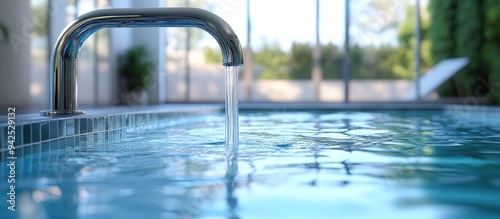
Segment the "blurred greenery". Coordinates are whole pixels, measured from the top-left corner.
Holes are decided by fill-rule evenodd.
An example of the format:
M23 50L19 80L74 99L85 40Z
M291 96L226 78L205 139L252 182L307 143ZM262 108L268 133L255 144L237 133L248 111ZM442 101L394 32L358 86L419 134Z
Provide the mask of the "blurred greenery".
M498 60L500 60L500 1L496 0L431 0L429 6L432 22L429 35L432 43L432 61L435 64L444 59L458 57L466 57L470 58L470 63L455 76L440 87L438 91L441 96L460 97L475 97L477 100L482 99L486 99L493 103L500 104L500 65Z
M500 37L500 1L492 0L487 0L484 5L485 13L485 25L484 32L485 36L484 55L488 63L489 71L491 72L489 76L489 84L490 98L491 102L496 104L500 104Z
M409 6L403 20L397 24L391 25L396 27L398 34L398 41L397 45L382 44L383 45L363 45L355 44L351 46L350 56L351 66L351 79L411 79L414 75L415 40L414 35L415 28L414 23L414 6ZM281 49L278 43L272 43L264 42L263 46L254 52L254 64L260 66L265 70L257 77L260 79L277 79L310 80L311 76L312 63L313 45L301 42L293 42L289 53ZM332 43L322 44L321 55L321 63L323 71L323 79L330 80L336 80L341 79L341 66L344 53L342 48ZM424 72L432 66L432 62L430 48L430 41L427 36L429 31L430 22L428 16L422 16L421 30L423 38L421 45L421 72ZM206 61L212 63L221 63L221 55L219 50L207 47L204 49ZM383 27L388 28L388 24ZM391 24L396 22L387 22Z
M453 77L438 88L438 93L443 97L474 97L478 100L488 100L492 103L500 104L500 58L500 0L430 0L428 10L421 10L421 65L420 72L423 73L442 60L457 57L466 57L470 58L470 63ZM388 28L397 28L398 42L393 44L352 44L350 53L351 79L413 79L415 70L415 51L416 41L414 36L415 26L415 6L409 3L403 18L393 23L396 18L388 17L386 23L379 28L381 32ZM255 65L261 66L264 71L259 75L259 79L290 79L311 80L313 46L308 43L300 42L293 42L290 51L285 51L276 43L266 43L260 48L254 49ZM322 57L323 79L340 79L343 48L333 44L322 44ZM383 5L371 4L375 9L383 12L391 8ZM205 53L208 61L221 61L208 57L214 55L207 49Z
M293 79L290 77L289 66L290 58L279 46L276 42L269 45L265 44L259 51L254 54L254 65L261 65L265 67L261 75L260 74L260 79Z
M341 65L343 57L343 53L342 48L340 48L331 43L322 46L321 58L321 64L323 71L323 78L328 80L329 79L340 79L341 77Z
M312 59L313 49L311 45L307 43L301 43L293 42L291 49L291 53L289 58L289 62L284 64L288 64L290 69L289 68L290 79L297 79L304 80L311 79ZM257 61L255 62L259 64L264 64Z
M373 46L366 46L354 45L351 49L351 79L409 79L413 77L413 72L414 42L403 44L397 47L389 45ZM258 79L280 79L307 80L311 79L312 57L313 47L308 43L293 42L290 53L287 53L280 48L278 44L265 44L261 49L254 52L254 61L255 65L262 66L264 70ZM330 80L341 79L341 65L343 57L343 53L342 49L331 43L322 46L322 56L321 63L323 70L323 79ZM221 54L219 50L205 46L204 51L206 62L211 63L221 63ZM430 51L422 55L425 56L430 56ZM430 67L428 65L423 65L422 69ZM424 61L425 64L431 61Z
M481 15L482 11L481 5L481 1L475 0L463 0L456 2L455 25L454 35L456 45L455 56L460 57L469 57L470 61L468 65L464 67L461 71L457 73L456 78L458 79L455 85L460 96L474 96L480 94L475 94L475 88L479 85L477 79L484 71L479 64L481 61L481 47L483 36L482 32L483 28L483 24L482 20L484 20Z
M437 1L430 1L429 7L432 22L429 31L429 36L432 42L433 42L431 50L433 63L435 64L444 59L453 57L455 49L454 37L454 23L452 18L455 17L454 11L455 5L455 0L439 0ZM455 88L455 80L449 80L442 85L438 89L439 94L443 96L457 96L458 94Z
M48 26L48 19L49 7L47 2L39 2L39 3L35 5L31 8L31 12L32 20L31 18L32 26L31 24L32 32L39 36L44 36L47 34Z
M222 55L220 49L213 49L207 46L207 47L204 48L204 52L205 60L207 63L222 63Z

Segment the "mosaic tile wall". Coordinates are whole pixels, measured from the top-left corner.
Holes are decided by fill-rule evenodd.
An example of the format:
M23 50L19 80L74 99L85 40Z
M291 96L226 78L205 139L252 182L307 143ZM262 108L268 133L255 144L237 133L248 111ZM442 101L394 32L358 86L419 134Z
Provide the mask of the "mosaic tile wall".
M170 112L162 113L153 112L153 113L117 114L113 115L79 116L49 119L36 121L16 122L15 135L15 156L20 157L39 153L46 150L60 150L92 144L123 140L129 132L139 132L172 125L183 121L181 118L203 114L207 112L193 113ZM1 154L0 162L4 161L8 155L8 125L5 123L0 125L0 156Z

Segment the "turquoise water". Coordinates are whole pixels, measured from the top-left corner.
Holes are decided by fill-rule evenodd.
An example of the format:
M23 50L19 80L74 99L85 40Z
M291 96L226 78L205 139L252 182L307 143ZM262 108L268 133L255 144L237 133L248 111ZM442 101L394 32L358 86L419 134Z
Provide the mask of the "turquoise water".
M100 144L49 152L25 158L18 170L18 216L29 218L304 218L500 218L500 121L481 116L442 111L326 111L249 111L240 113L240 143L238 156L227 160L224 142L224 114L206 115L204 119L181 123L159 130L131 134L124 142ZM0 211L1 218L15 218L2 203ZM0 186L7 187L3 179Z

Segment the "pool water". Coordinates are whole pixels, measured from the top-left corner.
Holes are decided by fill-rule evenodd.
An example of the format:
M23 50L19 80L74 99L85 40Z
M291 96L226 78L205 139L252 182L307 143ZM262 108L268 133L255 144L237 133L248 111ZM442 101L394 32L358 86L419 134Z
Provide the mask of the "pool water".
M130 134L123 142L92 145L56 151L25 157L17 173L17 212L13 215L2 202L0 213L3 218L239 218L500 218L500 121L474 118L474 114L466 116L452 112L438 111L280 111L245 111L240 113L240 145L237 157L227 160L224 142L224 117L223 113L206 115L203 120L179 123L162 129ZM1 180L0 186L6 189L6 180Z

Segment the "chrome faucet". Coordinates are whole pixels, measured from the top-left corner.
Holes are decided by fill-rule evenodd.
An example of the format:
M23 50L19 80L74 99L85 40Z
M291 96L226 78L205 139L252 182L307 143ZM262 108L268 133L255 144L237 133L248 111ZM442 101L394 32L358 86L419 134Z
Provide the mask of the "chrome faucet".
M50 67L50 110L41 111L41 115L49 116L69 114L85 114L85 111L78 110L77 93L77 60L79 51L84 41L91 35L97 31L104 28L149 27L198 27L210 33L217 41L222 51L223 61L223 65L228 66L238 66L243 64L243 52L238 38L232 29L226 22L216 15L212 13L201 9L193 8L123 8L119 9L103 9L90 12L78 17L73 23L69 24L59 37L52 51Z

